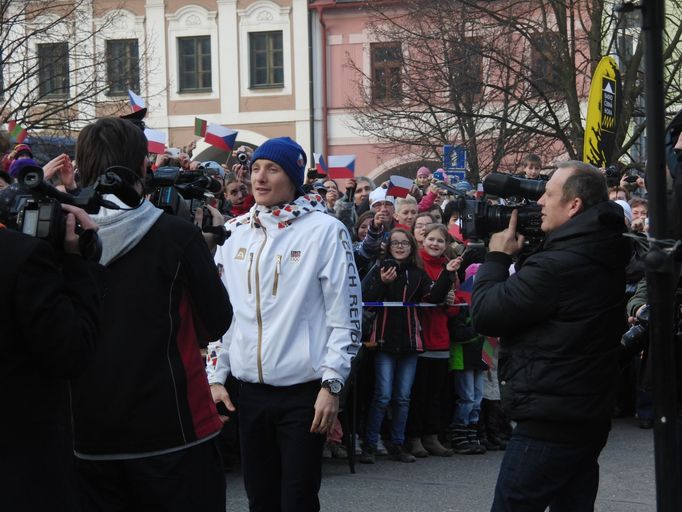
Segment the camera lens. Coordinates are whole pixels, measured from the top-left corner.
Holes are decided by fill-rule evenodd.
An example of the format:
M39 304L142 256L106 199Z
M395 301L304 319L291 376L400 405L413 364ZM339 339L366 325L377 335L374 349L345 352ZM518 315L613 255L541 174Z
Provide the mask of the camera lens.
M247 161L248 163L248 156L246 153L242 152L241 152L237 154L237 158L240 163L245 164Z

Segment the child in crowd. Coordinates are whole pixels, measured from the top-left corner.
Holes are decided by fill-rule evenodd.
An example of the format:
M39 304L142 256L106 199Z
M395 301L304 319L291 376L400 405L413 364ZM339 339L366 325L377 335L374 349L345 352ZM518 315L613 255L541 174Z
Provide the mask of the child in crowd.
M457 454L481 454L486 452L485 446L481 442L482 435L479 431L479 424L481 404L483 395L484 373L488 368L487 364L482 360L485 338L477 333L471 325L471 317L468 307L462 307L458 315L452 318L450 334L452 340L450 366L454 371L455 389L457 397L457 402L450 427L452 447ZM457 291L457 302L470 303L471 294L475 274L479 267L480 263L473 263L466 268L464 281Z
M423 308L419 310L419 317L421 321L424 347L424 351L418 356L415 380L412 391L411 404L408 419L408 449L415 457L425 457L429 455L442 456L451 456L453 452L442 445L437 436L442 429L441 419L444 402L445 385L448 375L448 364L450 341L448 326L448 317L454 313L454 308L439 306L434 308ZM437 279L450 259L447 254L451 240L446 227L442 224L433 223L426 227L423 245L419 252L424 264L424 269L431 279ZM453 267L457 270L462 261L461 257L453 260Z
M409 231L412 230L417 213L417 201L412 197L409 196L404 198L398 198L396 201L394 217L396 222L395 226Z
M370 342L376 342L374 395L370 407L360 463L374 463L380 427L390 401L394 403L391 426L391 443L387 446L391 460L405 462L414 462L416 458L404 449L406 423L409 409L410 395L417 364L417 353L423 350L420 324L415 306L387 307L379 307L373 322ZM393 229L389 235L387 255L380 258L378 263L369 271L362 284L364 302L391 302L414 303L423 302L442 303L455 278L456 261L449 262L434 283L423 269L416 241L410 232L402 229Z

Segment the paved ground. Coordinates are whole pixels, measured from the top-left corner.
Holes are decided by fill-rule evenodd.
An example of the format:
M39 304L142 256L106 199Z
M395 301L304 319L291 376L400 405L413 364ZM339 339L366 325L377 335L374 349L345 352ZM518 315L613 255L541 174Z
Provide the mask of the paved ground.
M421 459L413 464L404 464L380 458L375 466L358 465L356 474L352 475L343 461L325 461L323 468L323 480L320 495L322 512L484 512L489 510L495 481L502 456L502 452L492 452L481 456L455 456L451 458L435 458ZM607 445L600 459L601 481L595 512L655 512L653 437L652 430L638 430L635 420L616 420ZM244 512L248 511L239 468L227 475L228 512Z

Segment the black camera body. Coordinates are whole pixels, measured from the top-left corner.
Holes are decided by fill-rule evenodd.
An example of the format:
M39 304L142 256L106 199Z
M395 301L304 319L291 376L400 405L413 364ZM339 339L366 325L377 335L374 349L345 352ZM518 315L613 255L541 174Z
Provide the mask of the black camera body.
M487 177L483 184L484 191L489 194L505 198L514 197L522 197L525 201L517 204L503 205L490 205L486 201L469 199L460 195L456 198L462 226L462 234L465 239L486 239L493 233L501 231L507 228L513 210L518 210L517 230L532 242L539 240L544 237L541 227L542 222L541 209L536 202L544 193L546 181L516 178L506 174L494 173Z
M220 193L222 186L220 182L214 178L204 169L193 171L184 171L179 167L164 166L159 168L154 172L147 175L146 189L152 203L165 212L188 220L192 223L197 209L203 208L202 231L212 225L211 213L205 206Z
M129 206L134 207L140 202L141 198L126 173L133 174L129 169L114 167L108 169L98 180L94 186L83 189L76 195L61 192L43 180L43 169L37 166L29 165L21 169L14 184L0 192L0 219L7 227L20 231L25 234L45 240L58 249L63 243L66 231L66 217L61 207L62 204L69 204L80 208L91 214L96 214L102 206L112 209L119 209L118 205L103 198L103 193L113 193ZM101 244L94 230L82 230L78 224L75 231L79 234L80 253L87 259L98 262L101 255Z
M649 306L645 305L637 315L637 323L630 328L627 332L623 334L621 338L622 352L625 357L631 357L639 353L648 346L649 338Z

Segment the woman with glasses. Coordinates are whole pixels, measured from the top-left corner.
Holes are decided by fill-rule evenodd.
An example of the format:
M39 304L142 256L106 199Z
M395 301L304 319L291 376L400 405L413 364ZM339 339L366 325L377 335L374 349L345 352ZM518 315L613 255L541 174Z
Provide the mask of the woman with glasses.
M370 344L376 343L377 351L375 358L375 389L369 412L360 462L374 463L380 427L389 402L394 402L392 418L390 443L387 447L390 459L403 462L414 462L415 458L404 449L406 423L408 415L411 390L416 370L417 354L423 350L420 328L416 306L403 305L396 307L376 307L377 313L373 323ZM390 234L387 243L387 252L368 273L362 284L364 302L392 302L411 304L423 302L442 303L456 276L456 265L454 261L448 262L434 283L424 270L415 238L410 232L402 229L393 229Z

